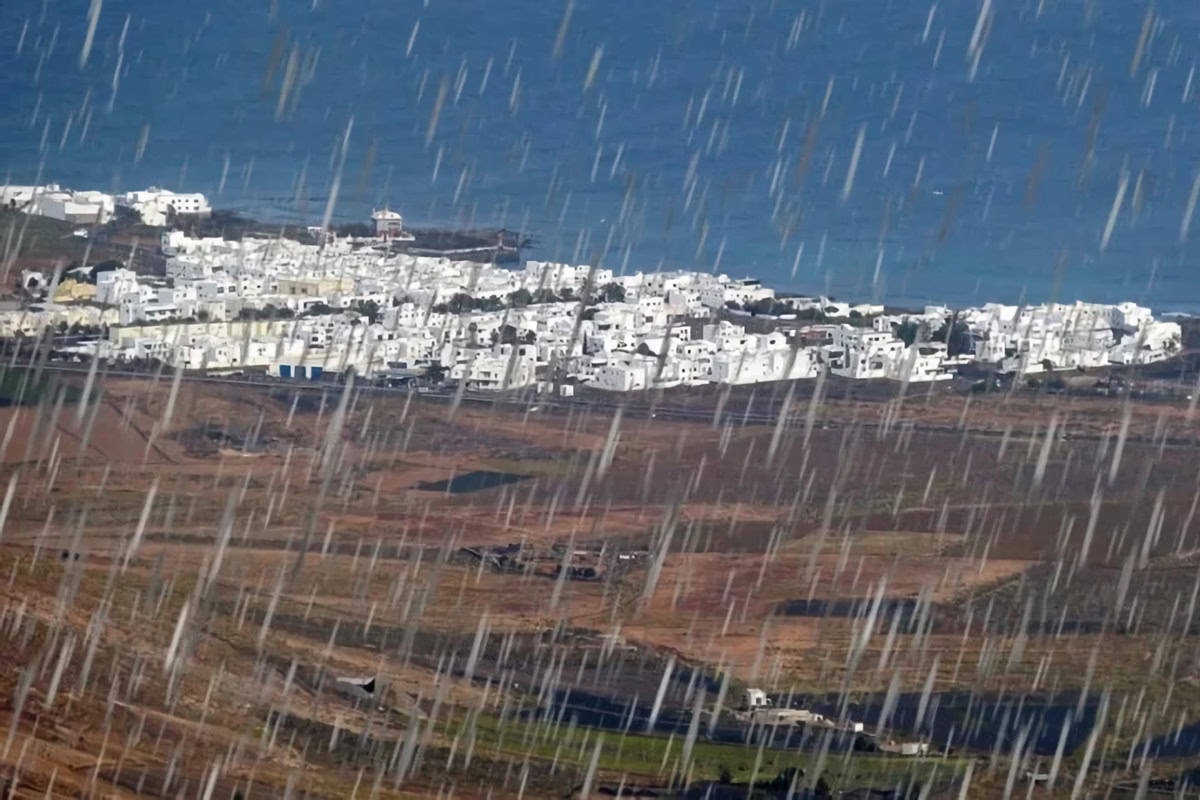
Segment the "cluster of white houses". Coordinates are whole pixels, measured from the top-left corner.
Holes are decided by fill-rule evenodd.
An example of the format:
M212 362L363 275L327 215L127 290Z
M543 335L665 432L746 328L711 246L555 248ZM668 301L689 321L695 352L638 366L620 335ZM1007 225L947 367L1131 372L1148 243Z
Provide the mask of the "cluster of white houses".
M264 369L277 377L308 378L353 368L358 375L377 378L433 370L472 389L512 389L552 378L557 384L620 391L716 382L738 384L814 377L823 372L855 379L943 380L969 361L997 363L1014 372L1152 362L1169 357L1180 349L1180 325L1155 319L1148 309L1132 304L986 305L957 312L930 306L920 313L887 314L881 306L854 305L825 298L780 298L757 281L690 271L614 275L611 269L529 261L518 271L480 263L394 253L385 235L310 245L287 239L192 238L174 230L161 235L167 277L149 278L124 269L55 277L26 272L25 286L45 294L45 301L0 314L0 336L35 335L47 326L102 325L107 336L75 345L89 355L121 360L152 358L194 370ZM779 322L762 333L747 332L745 306L766 307Z
M155 187L118 194L111 194L95 190L75 190L63 188L57 184L39 185L0 185L0 205L29 214L48 217L76 224L105 224L111 220L118 208L126 208L140 216L143 223L152 226L165 226L171 214L202 216L211 214L212 209L205 195L198 193L180 193Z

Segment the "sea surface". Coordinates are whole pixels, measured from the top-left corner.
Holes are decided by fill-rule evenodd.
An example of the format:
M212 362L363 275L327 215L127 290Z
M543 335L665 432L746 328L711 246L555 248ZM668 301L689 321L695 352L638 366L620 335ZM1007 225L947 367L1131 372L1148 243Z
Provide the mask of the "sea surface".
M215 204L278 220L365 220L374 206L397 209L411 225L501 225L526 231L537 239L528 257L608 265L625 272L685 266L759 278L782 289L901 304L1133 299L1165 311L1200 311L1199 224L1187 221L1200 163L1200 4L1135 0L706 0L367 0L136 2L129 0L8 0L0 5L0 176L12 182L53 181L75 188L123 190L151 185L208 193Z

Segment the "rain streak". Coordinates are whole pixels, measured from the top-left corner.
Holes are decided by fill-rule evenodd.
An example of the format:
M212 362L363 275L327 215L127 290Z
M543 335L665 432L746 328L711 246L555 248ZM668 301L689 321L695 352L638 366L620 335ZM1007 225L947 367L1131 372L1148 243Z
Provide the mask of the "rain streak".
M666 3L271 0L259 5L14 0L0 13L0 639L0 798L764 798L789 799L1200 798L1200 275L1195 268L1200 10L1184 3L1082 0L718 0Z

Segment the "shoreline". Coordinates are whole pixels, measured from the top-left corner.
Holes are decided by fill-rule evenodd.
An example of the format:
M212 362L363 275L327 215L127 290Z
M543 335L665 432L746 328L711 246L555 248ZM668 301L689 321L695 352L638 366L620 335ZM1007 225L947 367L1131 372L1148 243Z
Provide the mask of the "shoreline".
M961 303L948 303L934 296L923 297L900 294L890 295L886 293L880 297L851 302L876 303L886 306L890 312L894 310L915 313L925 306L944 306L952 311L981 306L986 303L1029 306L1055 303L1066 304L1077 302L1104 304L1118 301L1100 300L1090 296L1078 295L1069 298L1024 299L1023 303L1017 300L1001 299L986 299ZM528 242L520 244L515 258L490 263L505 264L520 263L526 250L536 250L541 237L536 234L486 226L464 228L448 224L432 223L421 227L413 227L413 232L470 236L501 231L515 234ZM1178 310L1159 307L1153 303L1148 306L1158 317L1200 319L1200 300L1186 310ZM214 213L221 212L232 214L259 227L268 227L279 224L257 216L252 212L230 208L226 209L214 209ZM824 290L814 288L807 292L790 288L776 292L779 297L800 296L815 296ZM362 223L350 222L331 223L331 230L346 230L364 227ZM671 266L665 265L663 271L701 271L697 267L682 263ZM285 229L302 231L310 226L305 216L305 222L287 222L282 224ZM765 283L775 283L770 276L746 275ZM419 252L409 249L413 255L437 255L437 252ZM1141 303L1139 299L1125 294L1121 299ZM489 248L474 248L485 252ZM835 292L840 300L843 293ZM478 263L489 263L480 259ZM320 221L314 218L314 224ZM649 273L649 269L640 270Z
M202 235L220 235L228 239L284 237L302 243L316 243L313 232L320 224L309 224L309 220L272 220L243 209L228 207L213 209L209 216L194 218L181 217L183 225L155 226L117 219L98 225L79 224L0 207L0 223L11 214L61 228L65 238L71 229L86 228L93 232L89 242L129 245L132 237L157 236L173 227L189 233L199 230ZM417 238L396 252L502 265L519 265L528 252L538 250L540 237L535 234L485 226L470 228L432 224L410 230ZM924 306L940 306L953 311L979 307L987 303L1017 306L1082 303L1111 304L1115 301L1098 300L1086 295L1064 298L1016 301L989 299L960 303L948 303L937 298L898 294L886 294L866 301L883 305L891 312L917 313ZM1170 320L1200 319L1199 301L1182 307L1148 304L1155 315ZM331 224L330 230L340 235L371 236L370 227L364 222L343 221ZM778 297L816 296L808 292L788 288L777 291ZM504 242L499 248L487 241L496 235ZM676 265L668 270L696 271L685 265ZM9 230L0 224L0 235L6 237L6 253ZM448 246L428 246L430 241L443 243ZM1125 294L1123 300L1142 302ZM213 227L219 223L226 225L222 230ZM766 283L770 277L756 278ZM830 297L845 296L839 292Z
M832 375L863 381L878 379L919 383L966 377L988 385L1050 374L1161 362L1200 350L1200 330L1191 315L1175 314L1168 323L1137 303L937 306L914 309L778 291L758 280L691 270L616 275L610 268L529 260L516 269L509 265L532 240L509 231L494 231L495 245L486 247L489 232L405 231L398 215L374 217L375 231L364 225L268 229L260 221L218 209L210 214L168 217L169 226L145 225L125 214L89 228L11 212L7 249L19 268L24 302L4 319L5 336L31 335L47 325L63 333L85 324L108 331L89 353L92 357L134 360L155 357L189 369L238 370L263 367L273 376L315 378L324 372L353 370L368 378L428 375L431 383L462 382L469 388L496 390L547 384L556 393L595 389L618 392L715 384L740 385ZM25 268L29 254L20 247L28 228L53 267L44 271ZM119 247L153 254L151 261L124 270ZM1049 377L1048 389L1066 386L1063 377ZM478 266L460 263L475 255Z

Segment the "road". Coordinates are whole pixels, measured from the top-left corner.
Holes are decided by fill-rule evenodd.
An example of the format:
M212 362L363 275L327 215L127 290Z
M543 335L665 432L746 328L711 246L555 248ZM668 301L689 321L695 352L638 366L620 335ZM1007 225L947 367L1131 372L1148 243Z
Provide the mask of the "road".
M697 407L659 403L636 402L632 399L604 400L592 395L570 398L533 394L525 390L519 392L481 392L442 388L414 389L359 383L353 388L362 393L401 396L416 394L417 398L449 403L458 400L465 403L506 407L537 414L549 410L612 413L619 409L626 417L713 423L715 407ZM181 380L193 383L244 387L248 385L263 388L338 394L343 384L267 378L253 375L237 377L192 374L184 373ZM769 398L758 398L763 409L727 408L721 412L721 424L777 425L782 402ZM891 426L897 429L911 429L920 432L967 435L998 439L1006 434L1003 430L965 426L902 422ZM173 372L165 368L160 372L126 369L107 365L97 375L117 377L172 379ZM1162 442L1152 437L1129 435L1128 442L1200 449L1200 439L1169 438ZM785 427L801 427L807 424L806 414L809 403L807 396L793 403L791 412L784 422ZM89 366L48 362L40 367L46 371L86 376ZM816 419L814 427L820 429L843 429L848 423L839 420ZM884 427L882 423L856 420L852 424L866 431L877 431ZM1101 435L1071 434L1072 441L1101 440ZM1031 434L1013 431L1010 436L1013 441L1026 441ZM18 364L10 368L36 370L36 365Z

